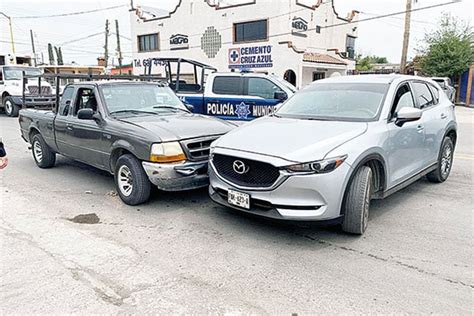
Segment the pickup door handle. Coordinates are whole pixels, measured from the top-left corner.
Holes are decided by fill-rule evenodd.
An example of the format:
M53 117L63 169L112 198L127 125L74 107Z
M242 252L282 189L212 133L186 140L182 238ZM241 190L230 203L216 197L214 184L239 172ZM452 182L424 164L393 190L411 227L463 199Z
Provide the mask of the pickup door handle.
M418 133L422 133L424 130L424 126L422 125L418 125L417 127L417 131Z
M72 131L73 129L73 125L71 124L67 124L66 126L67 130L68 130Z
M447 114L443 113L441 115L441 119L446 119L447 118Z

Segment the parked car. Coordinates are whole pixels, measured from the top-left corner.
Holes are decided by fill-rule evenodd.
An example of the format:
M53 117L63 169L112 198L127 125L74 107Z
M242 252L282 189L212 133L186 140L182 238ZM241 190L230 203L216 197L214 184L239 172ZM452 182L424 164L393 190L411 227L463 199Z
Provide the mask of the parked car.
M439 84L443 90L446 94L449 100L454 103L455 102L455 98L456 90L453 86L450 78L446 77L432 77L431 79Z
M449 178L457 136L457 127L454 108L446 96L433 81L418 77L394 75L366 75L334 78L317 81L296 94L279 108L275 114L251 122L232 131L212 144L210 164L210 196L217 203L249 213L272 218L290 220L335 221L340 222L344 231L356 234L363 234L367 227L371 199L382 199L426 175L432 182L442 182Z
M23 71L28 76L39 76L43 73L41 69L34 67L15 65L11 66L0 66L0 107L4 109L6 116L17 117L23 103L22 97L24 93L28 99L28 106L46 106L50 107L55 101L53 94L54 92L51 86L47 81L40 79L40 81L31 78L27 78L25 89L23 93ZM41 84L41 92L39 87Z
M235 125L218 119L191 113L168 86L156 83L112 81L76 83L67 85L60 100L58 111L49 111L28 109L20 111L19 119L22 137L32 145L33 156L37 165L41 168L49 168L55 165L56 154L60 154L114 174L118 194L126 204L135 205L145 202L150 197L151 183L164 191L179 191L208 186L208 177L207 173L209 149L211 142L232 129Z

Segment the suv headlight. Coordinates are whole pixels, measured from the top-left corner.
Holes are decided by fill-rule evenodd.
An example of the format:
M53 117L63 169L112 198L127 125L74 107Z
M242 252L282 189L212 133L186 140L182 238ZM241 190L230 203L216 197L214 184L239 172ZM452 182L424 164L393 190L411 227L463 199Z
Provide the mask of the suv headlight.
M179 142L170 142L166 143L153 144L151 148L150 159L151 162L165 163L169 163L185 161L186 157Z
M331 158L312 162L292 165L288 166L282 168L290 173L326 173L330 172L334 170L342 164L346 159L347 155Z

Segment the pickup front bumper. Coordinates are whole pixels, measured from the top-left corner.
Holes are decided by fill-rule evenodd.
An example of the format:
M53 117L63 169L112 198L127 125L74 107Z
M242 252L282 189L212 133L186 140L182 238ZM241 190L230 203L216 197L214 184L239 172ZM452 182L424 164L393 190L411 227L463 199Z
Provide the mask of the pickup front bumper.
M187 161L182 163L172 164L165 164L146 162L142 162L143 167L150 181L161 190L166 191L179 191L195 189L208 186L209 182L208 173L208 160L200 162L191 162Z

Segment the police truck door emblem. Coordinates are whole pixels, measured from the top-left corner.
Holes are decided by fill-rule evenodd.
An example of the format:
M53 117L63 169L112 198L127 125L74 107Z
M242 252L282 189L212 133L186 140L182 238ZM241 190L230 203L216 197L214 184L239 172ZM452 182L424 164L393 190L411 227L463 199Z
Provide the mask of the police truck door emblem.
M249 109L249 105L243 102L241 103L236 105L236 108L235 113L237 114L239 119L247 119L249 114L251 114L251 112Z
M240 160L235 160L233 163L233 170L237 173L241 175L246 174L249 170L250 168L245 163Z
M170 37L170 48L171 50L184 49L188 49L189 47L189 40L187 35L179 34L175 34Z

